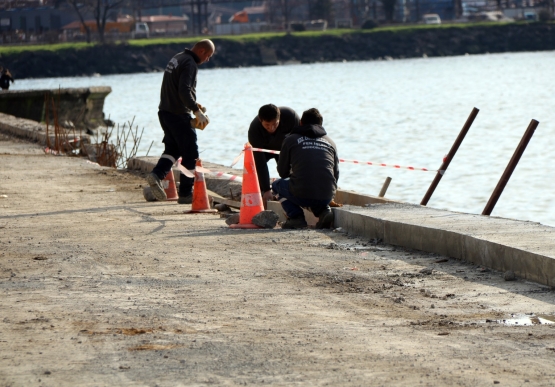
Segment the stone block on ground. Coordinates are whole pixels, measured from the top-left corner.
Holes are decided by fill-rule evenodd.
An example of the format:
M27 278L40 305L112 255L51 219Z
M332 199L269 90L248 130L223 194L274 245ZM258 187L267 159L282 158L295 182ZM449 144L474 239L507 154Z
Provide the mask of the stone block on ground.
M266 210L259 213L252 218L252 223L260 227L267 228L271 229L275 227L280 217L273 211L269 210Z
M228 217L225 222L226 222L227 225L238 224L240 220L240 216L239 212Z
M225 204L220 204L222 203L214 205L214 208L218 210L220 212L226 212L232 210Z
M212 191L223 197L227 198L231 198L234 200L241 200L242 187L241 183L224 179L214 178L209 175L205 175L206 186L208 190Z

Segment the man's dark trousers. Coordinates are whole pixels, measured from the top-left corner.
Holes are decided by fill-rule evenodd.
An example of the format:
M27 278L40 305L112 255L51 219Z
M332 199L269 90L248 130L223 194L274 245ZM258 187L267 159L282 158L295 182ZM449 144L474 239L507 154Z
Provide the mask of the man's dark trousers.
M269 185L270 179L269 172L267 164L269 160L274 159L276 163L276 165L279 160L279 155L275 154L268 153L262 152L254 152L254 159L258 177L261 194L271 189Z
M277 195L288 218L293 219L304 215L302 208L310 208L313 214L317 217L325 210L329 208L329 204L332 198L324 200L310 199L299 198L294 196L289 190L289 179L277 179L272 184L272 192Z
M158 113L160 123L164 133L163 143L165 144L164 152L153 171L161 180L170 172L173 164L180 156L182 159L181 164L187 169L193 171L199 156L198 151L196 129L192 128L190 122L191 118L189 114L175 114L161 110ZM194 178L190 178L181 173L180 178L179 197L185 197L191 194L194 181Z

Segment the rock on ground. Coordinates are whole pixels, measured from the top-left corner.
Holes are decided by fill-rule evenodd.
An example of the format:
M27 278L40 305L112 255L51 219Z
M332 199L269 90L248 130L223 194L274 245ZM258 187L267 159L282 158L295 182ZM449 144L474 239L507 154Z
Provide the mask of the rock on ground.
M226 218L226 220L225 222L227 225L238 224L240 220L240 213L235 213Z
M278 219L279 221L279 216L274 211L266 210L259 213L252 218L252 223L260 227L272 229L276 226Z

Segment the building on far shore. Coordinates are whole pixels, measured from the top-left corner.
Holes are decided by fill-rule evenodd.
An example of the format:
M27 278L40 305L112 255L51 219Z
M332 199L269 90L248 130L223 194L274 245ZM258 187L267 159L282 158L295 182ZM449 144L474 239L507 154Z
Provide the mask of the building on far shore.
M188 33L187 23L190 18L186 15L181 16L163 15L152 15L150 16L141 16L140 21L148 24L151 35L179 35Z
M44 7L27 8L17 9L19 8L4 9L0 9L0 32L4 34L8 34L12 32L19 31L28 35L37 35L52 31L56 33L60 31L62 26L69 23L75 19L74 15L70 12L61 8L56 8L52 6L42 6Z
M148 25L148 29L150 36L163 35L182 35L187 33L187 22L189 18L186 15L182 16L160 15L153 15L149 16L142 16L139 21ZM109 20L106 22L105 31L108 34L117 35L120 37L131 37L134 30L135 25L138 21L129 15L123 15L114 20ZM83 35L85 32L83 25L80 21L74 21L62 27L64 34L69 38L75 37L79 35ZM96 33L97 29L96 20L88 19L85 22L91 32Z

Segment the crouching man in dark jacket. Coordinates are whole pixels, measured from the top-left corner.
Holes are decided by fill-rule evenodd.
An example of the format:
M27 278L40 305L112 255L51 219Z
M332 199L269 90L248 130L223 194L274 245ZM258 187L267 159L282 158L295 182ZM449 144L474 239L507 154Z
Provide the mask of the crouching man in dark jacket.
M283 142L277 168L281 179L272 182L272 190L280 202L288 218L281 228L294 229L303 228L307 226L302 207L310 209L314 215L320 218L315 228L330 228L333 224L333 213L328 205L335 195L339 174L337 148L322 126L323 119L318 109L312 108L304 112L301 118L300 126L295 127L290 134Z

